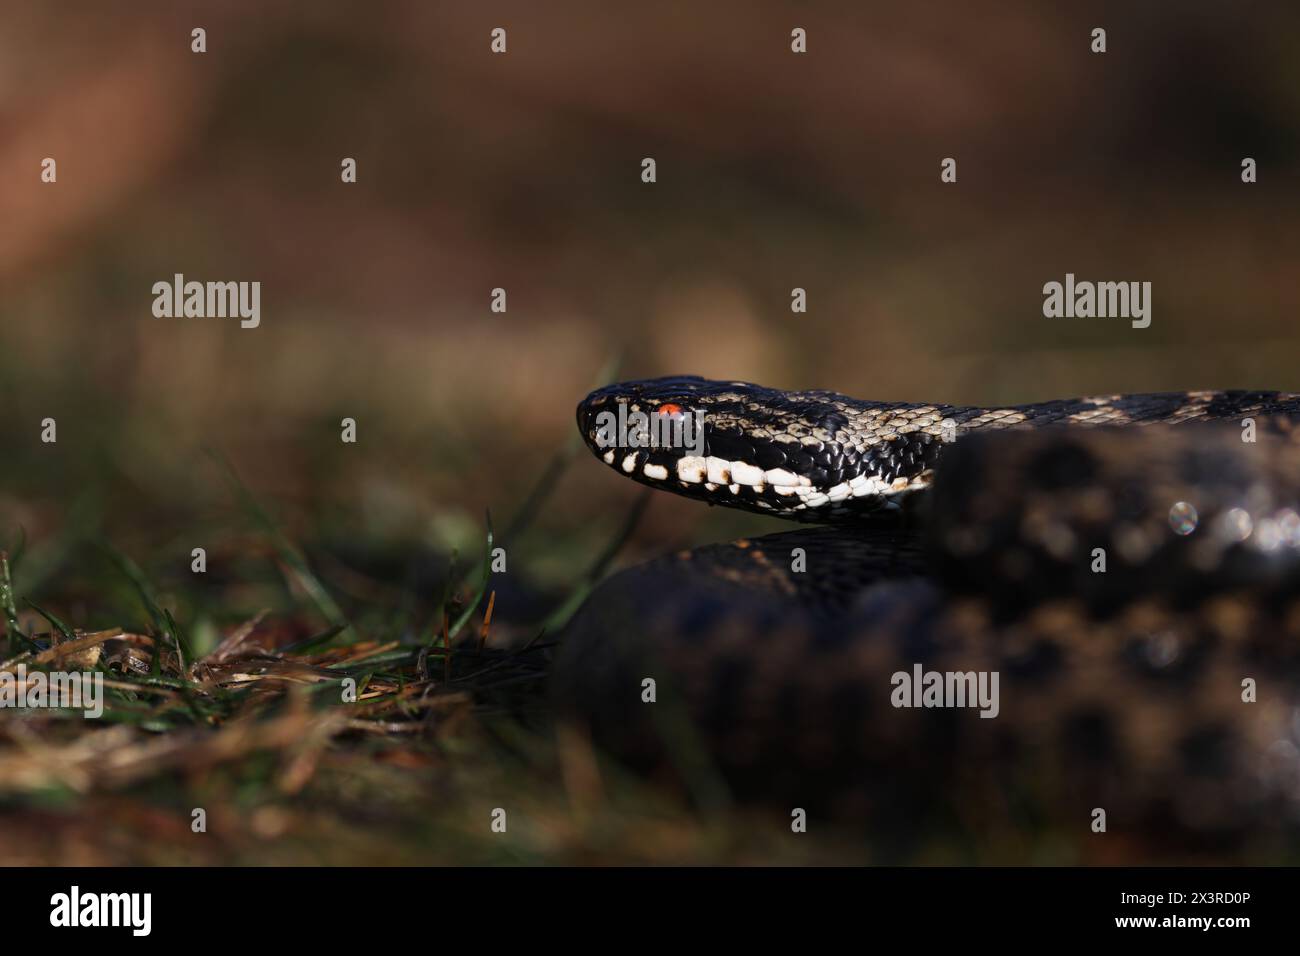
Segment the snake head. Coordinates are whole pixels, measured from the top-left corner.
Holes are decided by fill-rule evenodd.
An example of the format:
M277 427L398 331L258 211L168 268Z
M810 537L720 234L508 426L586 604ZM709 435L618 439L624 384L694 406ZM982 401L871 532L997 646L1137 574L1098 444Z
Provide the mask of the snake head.
M708 444L706 410L713 407L717 383L694 376L684 376L615 384L593 391L577 408L577 422L587 446L604 462L622 473L648 484L669 486L679 477L679 462L705 457ZM683 474L690 472L690 465L680 466Z
M790 392L747 383L678 376L615 384L594 391L577 407L577 424L592 453L614 470L641 483L713 503L759 513L815 522L878 511L892 496L927 484L934 456L928 451L934 437L921 428L899 428L899 416L912 414L925 421L941 417L933 407L861 402L826 391Z

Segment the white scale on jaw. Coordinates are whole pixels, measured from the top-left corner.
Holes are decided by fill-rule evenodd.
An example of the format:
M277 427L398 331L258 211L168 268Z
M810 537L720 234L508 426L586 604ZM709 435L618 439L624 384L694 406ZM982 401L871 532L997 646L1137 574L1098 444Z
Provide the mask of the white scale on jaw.
M889 494L903 490L912 483L905 479L887 482L877 476L858 475L825 491L813 487L810 479L784 469L762 469L744 462L733 462L716 457L684 456L676 461L676 476L682 484L703 484L710 492L725 485L732 494L739 494L742 485L761 491L769 484L777 495L799 497L796 509L817 508L828 503L838 503L852 497ZM668 478L668 467L647 462L643 465L643 475L654 480L662 481ZM633 452L621 462L624 471L631 473L636 468L636 456ZM614 455L607 452L606 463L613 464Z

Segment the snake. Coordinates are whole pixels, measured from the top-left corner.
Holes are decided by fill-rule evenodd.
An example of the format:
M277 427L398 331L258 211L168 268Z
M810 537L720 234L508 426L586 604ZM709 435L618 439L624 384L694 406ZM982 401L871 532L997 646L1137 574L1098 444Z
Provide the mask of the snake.
M613 384L590 393L576 408L578 431L595 457L625 479L702 502L800 523L791 530L677 551L613 574L596 587L564 630L550 684L560 718L613 762L704 807L745 807L776 829L799 817L859 835L865 852L877 861L1295 862L1300 852L1300 394L1274 391L1198 391L1111 395L992 407L861 400L826 390L795 391L687 375Z

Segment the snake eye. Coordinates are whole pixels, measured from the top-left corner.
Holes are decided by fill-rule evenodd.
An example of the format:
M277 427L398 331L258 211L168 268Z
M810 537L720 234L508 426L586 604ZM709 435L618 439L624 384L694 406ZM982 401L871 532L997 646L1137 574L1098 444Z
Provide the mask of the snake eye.
M681 406L674 403L664 403L657 408L656 414L662 417L676 417L682 415L684 411Z

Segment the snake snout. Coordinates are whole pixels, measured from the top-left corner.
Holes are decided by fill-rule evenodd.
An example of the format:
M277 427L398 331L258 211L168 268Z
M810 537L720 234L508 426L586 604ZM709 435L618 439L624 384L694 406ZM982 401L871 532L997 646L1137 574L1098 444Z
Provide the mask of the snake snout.
M577 424L586 444L596 456L620 473L647 484L660 485L678 477L679 463L685 458L703 456L706 427L704 409L697 391L703 380L685 377L610 385L592 392L578 406L576 412Z
M926 449L932 438L918 429L942 417L937 407L857 402L825 391L787 392L737 381L716 381L693 377L671 377L615 384L592 392L578 407L578 425L591 451L615 471L640 482L719 505L804 521L836 520L879 511L889 496L923 486L928 480Z

